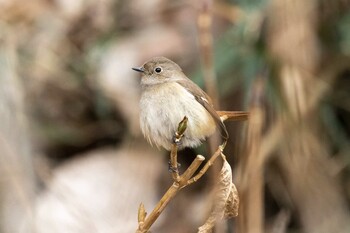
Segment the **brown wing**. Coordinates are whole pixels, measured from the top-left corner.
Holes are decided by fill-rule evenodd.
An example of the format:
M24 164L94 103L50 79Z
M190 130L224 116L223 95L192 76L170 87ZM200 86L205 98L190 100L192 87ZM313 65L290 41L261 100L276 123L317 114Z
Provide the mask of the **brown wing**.
M220 126L220 132L222 137L226 140L230 137L229 136L226 128L220 117L215 110L212 104L212 102L210 98L205 92L189 79L188 80L187 76L185 80L177 80L176 82L180 84L182 86L195 97L195 98L211 115L215 121L218 126Z

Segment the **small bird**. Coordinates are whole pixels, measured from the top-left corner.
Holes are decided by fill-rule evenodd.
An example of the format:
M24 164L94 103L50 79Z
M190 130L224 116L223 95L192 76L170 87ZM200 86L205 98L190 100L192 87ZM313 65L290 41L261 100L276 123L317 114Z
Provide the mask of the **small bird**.
M225 126L214 108L211 100L209 96L183 73L179 65L172 61L164 57L154 57L138 68L131 68L134 70L142 73L141 82L140 121L140 126L144 136L152 144L170 151L171 147L174 142L174 136L180 122L185 116L188 118L187 127L182 139L178 146L178 150L187 147L193 148L200 145L202 141L215 132L218 125L220 127L222 136L226 142L228 138L228 133Z

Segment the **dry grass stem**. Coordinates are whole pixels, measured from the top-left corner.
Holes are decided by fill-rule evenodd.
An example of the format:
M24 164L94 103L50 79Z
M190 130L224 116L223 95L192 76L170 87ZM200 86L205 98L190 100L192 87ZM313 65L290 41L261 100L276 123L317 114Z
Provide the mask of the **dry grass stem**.
M253 232L260 233L264 231L263 226L263 196L264 192L263 185L263 176L264 170L263 163L258 163L260 156L263 127L264 126L265 114L261 101L263 99L264 89L264 83L262 79L257 79L257 80L254 86L250 109L251 117L250 117L247 131L246 154L242 160L244 160L240 164L240 175L238 181L241 193L244 198L242 200L241 216L239 220L239 228L240 232Z
M218 98L216 80L216 76L214 68L213 53L213 36L211 31L212 29L212 7L213 3L212 0L200 0L199 3L199 8L197 21L199 42L201 54L201 59L203 71L205 86L209 95L212 99L214 103L214 105L218 107L219 101L218 103Z

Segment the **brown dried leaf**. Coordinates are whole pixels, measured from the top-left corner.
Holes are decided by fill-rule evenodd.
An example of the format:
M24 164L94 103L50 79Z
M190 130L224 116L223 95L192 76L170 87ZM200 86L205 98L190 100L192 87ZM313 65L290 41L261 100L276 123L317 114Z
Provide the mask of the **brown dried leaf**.
M213 216L212 213L206 221L205 224L198 228L198 233L211 233L216 221L215 216Z
M224 216L226 203L228 199L231 192L232 186L232 172L231 167L225 158L224 161L221 171L220 170L219 182L216 190L214 204L215 204L214 209L215 213L221 220Z
M234 184L232 182L231 184L231 190L228 198L226 202L225 209L224 217L226 218L230 218L238 216L239 204L239 197L238 192Z
M220 172L219 181L217 188L215 192L214 206L212 211L210 215L206 221L204 225L198 228L198 233L208 233L212 232L212 230L215 224L216 220L221 219L233 217L238 215L239 198L237 190L235 186L232 182L232 171L231 167L224 157L224 162L222 168Z

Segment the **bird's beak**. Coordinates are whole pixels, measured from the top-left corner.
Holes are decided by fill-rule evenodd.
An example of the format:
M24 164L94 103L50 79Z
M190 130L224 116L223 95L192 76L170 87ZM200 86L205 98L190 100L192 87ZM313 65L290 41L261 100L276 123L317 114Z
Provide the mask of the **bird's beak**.
M132 68L133 70L139 72L144 73L145 69L142 67L138 67L140 68Z

